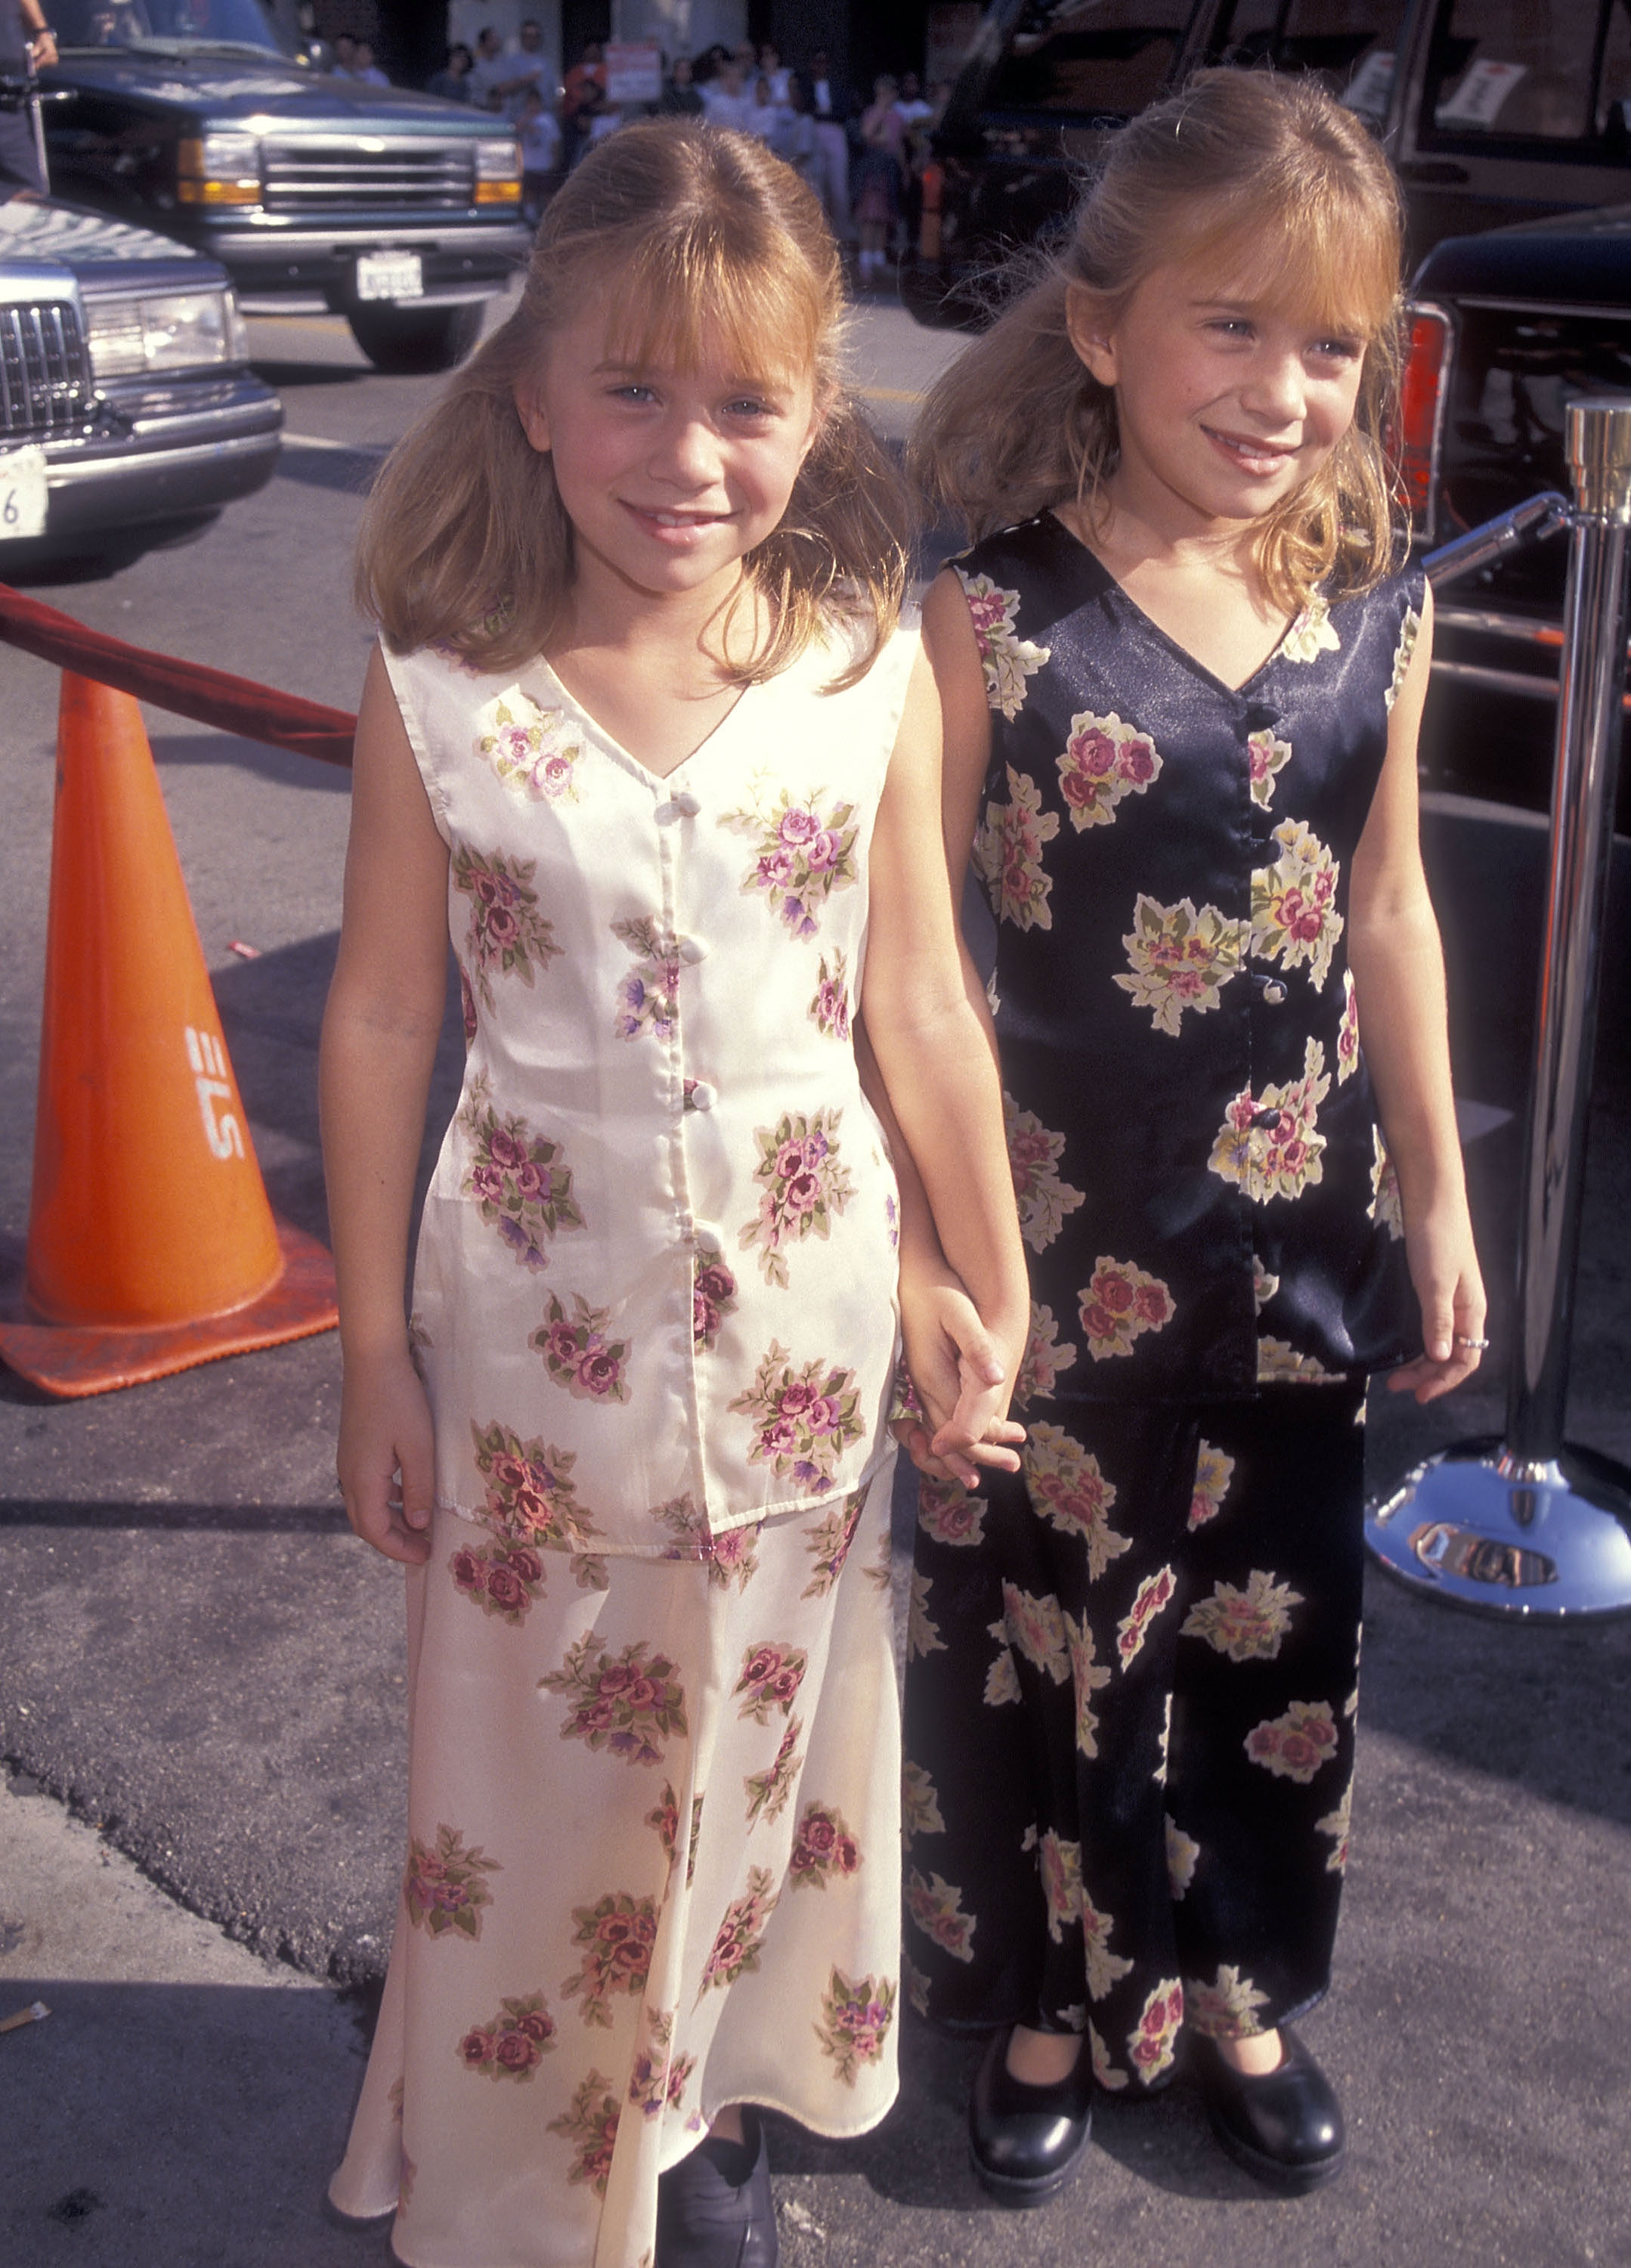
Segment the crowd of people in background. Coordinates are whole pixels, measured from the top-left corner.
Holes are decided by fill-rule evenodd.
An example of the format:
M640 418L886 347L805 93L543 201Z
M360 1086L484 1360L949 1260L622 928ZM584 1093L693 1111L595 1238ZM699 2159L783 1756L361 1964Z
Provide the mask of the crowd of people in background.
M526 19L511 46L490 26L479 32L474 49L461 41L448 48L444 66L427 82L430 93L503 114L516 128L522 148L524 210L535 221L551 194L591 147L631 119L651 114L690 115L758 136L792 166L816 193L838 239L855 252L857 281L866 289L884 280L916 230L923 166L951 90L946 82L924 89L913 70L879 76L867 101L850 91L820 49L790 65L770 44L714 45L698 55L665 58L660 97L654 102L622 103L613 100L603 47L591 40L563 74L558 73L537 19ZM386 84L365 40L336 38L334 74L374 85Z

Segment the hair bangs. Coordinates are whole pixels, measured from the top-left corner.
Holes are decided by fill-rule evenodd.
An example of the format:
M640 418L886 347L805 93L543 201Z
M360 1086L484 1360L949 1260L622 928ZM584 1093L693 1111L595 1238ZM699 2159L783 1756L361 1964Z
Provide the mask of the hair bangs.
M750 229L726 232L703 224L639 245L604 288L610 305L606 350L634 370L666 369L690 374L709 366L723 366L744 379L786 383L814 372L818 387L829 377L826 312L816 280L783 232Z
M1314 328L1374 340L1386 329L1395 316L1400 295L1397 232L1372 203L1354 197L1327 180L1308 196L1305 184L1287 182L1284 198L1267 202L1260 185L1250 199L1221 201L1187 230L1173 229L1172 262L1205 274L1224 297L1284 310Z

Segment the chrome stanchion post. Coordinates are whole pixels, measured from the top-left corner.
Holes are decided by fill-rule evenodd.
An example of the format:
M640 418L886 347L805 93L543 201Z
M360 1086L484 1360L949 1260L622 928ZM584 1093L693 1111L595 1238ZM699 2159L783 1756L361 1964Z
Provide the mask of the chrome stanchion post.
M1547 1618L1631 1609L1631 1471L1563 1440L1571 1321L1626 660L1627 529L1631 529L1631 402L1583 401L1568 409L1568 450L1576 497L1565 608L1546 919L1521 1201L1514 1344L1503 1441L1466 1443L1429 1460L1367 1516L1367 1542L1385 1566L1415 1587L1465 1606Z

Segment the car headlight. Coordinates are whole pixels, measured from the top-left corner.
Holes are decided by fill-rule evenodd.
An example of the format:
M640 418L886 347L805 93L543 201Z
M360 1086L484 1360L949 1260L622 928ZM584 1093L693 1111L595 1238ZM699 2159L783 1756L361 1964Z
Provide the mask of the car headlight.
M86 303L87 328L92 372L99 380L119 376L218 364L246 359L246 334L231 294L218 289L195 292L179 292Z
M261 199L261 149L256 136L241 132L222 131L181 139L177 145L177 197L180 203L214 206L257 204Z
M481 140L475 144L474 202L478 204L518 204L521 197L521 158L518 143L512 137L501 140Z

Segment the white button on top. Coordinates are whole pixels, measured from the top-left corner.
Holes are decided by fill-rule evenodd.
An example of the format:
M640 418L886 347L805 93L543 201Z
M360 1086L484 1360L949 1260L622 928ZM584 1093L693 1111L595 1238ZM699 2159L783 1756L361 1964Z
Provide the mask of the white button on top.
M688 1089L687 1099L690 1108L701 1111L711 1110L717 1099L717 1091L713 1086L706 1082L697 1082Z
M687 938L680 941L677 948L678 957L682 963L694 965L706 956L707 947L694 939Z
M1283 983L1276 980L1266 983L1263 989L1263 998L1267 1004L1275 1005L1282 1005L1287 997L1286 989Z
M681 818L696 816L702 806L695 797L687 792L681 792L657 807L654 815L658 824L668 825Z

